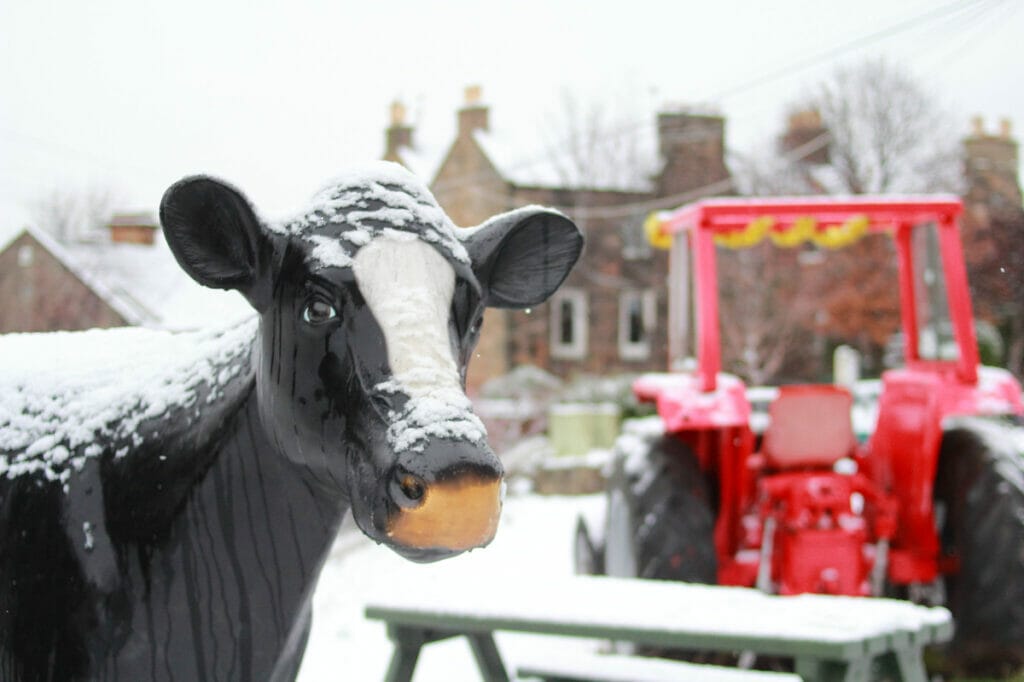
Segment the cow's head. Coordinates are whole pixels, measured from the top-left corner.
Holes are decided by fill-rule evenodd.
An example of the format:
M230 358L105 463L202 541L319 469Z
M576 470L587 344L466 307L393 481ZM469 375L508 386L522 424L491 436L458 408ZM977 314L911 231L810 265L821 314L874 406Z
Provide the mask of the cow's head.
M381 163L337 180L318 193L308 209L291 221L273 224L261 222L242 193L211 177L188 177L168 189L161 205L161 220L170 246L182 267L202 285L240 291L260 314L260 339L256 346L257 392L263 426L287 458L315 473L315 480L349 497L356 521L367 535L416 560L433 560L488 543L495 533L501 504L501 464L487 445L485 431L464 393L465 368L478 338L484 307L515 308L534 306L548 298L563 281L579 255L583 239L573 223L557 212L535 207L508 212L466 231L454 227L423 184L399 166Z

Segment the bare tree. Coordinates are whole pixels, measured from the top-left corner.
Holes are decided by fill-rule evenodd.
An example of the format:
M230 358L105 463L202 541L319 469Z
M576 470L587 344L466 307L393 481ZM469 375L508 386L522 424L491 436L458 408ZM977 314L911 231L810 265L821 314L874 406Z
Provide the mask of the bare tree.
M874 60L853 67L839 68L828 78L807 90L790 108L794 114L812 113L819 124L813 137L794 147L788 139L792 129L779 139L783 142L781 152L733 155L733 171L744 192L759 194L787 194L830 193L861 194L875 193L956 192L962 190L961 153L953 117L907 72L883 60ZM760 149L770 149L772 145L760 145ZM791 114L790 127L796 117Z
M59 189L54 189L45 196L35 201L32 207L32 216L36 225L52 235L58 240L64 242L68 241L77 228L79 216L77 199L74 195Z
M913 77L903 70L883 60L874 60L849 68L838 69L833 76L820 84L806 100L805 104L819 112L824 126L830 136L830 165L843 185L838 190L855 194L897 192L954 191L960 187L958 144L950 118Z
M653 151L652 126L648 112L637 110L629 104L636 103L638 98L627 96L617 89L617 98L605 100L585 97L566 89L561 92L558 108L548 115L548 125L542 134L548 157L540 162L550 164L561 186L590 189L636 187L652 173Z
M36 225L52 235L59 241L66 242L86 237L102 229L110 219L117 201L116 193L109 188L96 186L83 191L55 188L32 204L32 216Z
M777 249L769 241L747 249L722 251L719 258L719 290L722 303L721 326L722 350L725 367L755 385L762 385L777 380L790 363L792 350L799 347L802 337L806 337L805 320L809 315L799 262L799 253L790 249Z
M760 195L847 194L903 192L957 191L961 185L959 142L951 118L908 72L878 59L835 71L830 77L807 91L793 112L812 112L810 127L793 136L793 117L781 153L735 156L733 173L744 192ZM750 298L723 297L723 319L738 327L730 332L756 341L746 341L746 348L759 348L761 356L753 363L762 368L794 365L808 350L808 343L793 344L793 309L805 313L800 321L807 336L817 335L817 346L824 348L823 337L856 346L865 357L865 368L879 370L886 339L899 328L897 276L891 246L884 238L871 238L838 252L816 252L809 247L802 262L793 263L790 278L801 283L799 291L773 284L771 278L765 278L755 298L792 297L792 309L771 308L774 325L749 312ZM767 271L789 261L787 256L759 249L756 263L723 262L722 278L742 281L745 271ZM817 372L827 366L820 358Z

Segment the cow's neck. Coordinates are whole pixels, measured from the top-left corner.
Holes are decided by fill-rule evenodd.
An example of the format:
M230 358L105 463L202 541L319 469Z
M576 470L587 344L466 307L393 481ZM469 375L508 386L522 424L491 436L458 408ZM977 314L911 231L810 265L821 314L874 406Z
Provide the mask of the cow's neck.
M147 646L156 667L176 660L174 672L168 671L167 679L289 679L304 645L310 599L321 568L348 505L341 495L316 484L307 473L277 452L259 422L255 391L249 391L233 416L207 472L188 496L160 545L146 550L140 546L133 628L140 628L139 636L153 642L166 642L166 651ZM124 670L136 670L133 663Z

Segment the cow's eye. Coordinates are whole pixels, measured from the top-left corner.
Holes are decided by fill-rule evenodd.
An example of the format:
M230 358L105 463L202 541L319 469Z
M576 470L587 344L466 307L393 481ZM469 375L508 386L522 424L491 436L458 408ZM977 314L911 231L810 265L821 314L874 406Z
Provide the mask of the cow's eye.
M308 302L303 312L303 319L306 323L316 325L323 324L337 318L337 313L334 307L329 303L321 299L314 299Z

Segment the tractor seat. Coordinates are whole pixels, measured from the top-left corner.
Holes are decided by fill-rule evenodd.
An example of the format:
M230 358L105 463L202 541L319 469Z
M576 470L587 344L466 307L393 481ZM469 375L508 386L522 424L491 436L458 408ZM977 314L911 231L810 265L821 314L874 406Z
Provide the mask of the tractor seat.
M781 387L778 396L769 406L770 422L763 438L762 452L770 468L783 469L818 467L830 467L838 460L850 454L856 445L851 419L852 396L847 389L832 385L794 385Z

